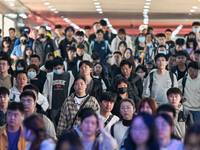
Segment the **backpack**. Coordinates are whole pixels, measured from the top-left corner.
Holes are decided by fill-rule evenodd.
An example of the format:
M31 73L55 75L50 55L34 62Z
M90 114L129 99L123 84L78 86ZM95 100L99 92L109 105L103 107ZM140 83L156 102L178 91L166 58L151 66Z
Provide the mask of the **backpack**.
M187 76L185 76L184 78L183 76L182 83L182 97L184 94L184 90L187 78Z
M150 95L151 97L151 93L153 81L153 73L155 72L152 72L149 74L150 78L150 84L149 85ZM174 87L174 78L173 74L175 74L173 72L169 71L169 75L172 83L171 87Z
M106 53L106 55L107 55L108 44L106 40L104 40L105 47ZM93 53L94 49L95 41L92 41L91 48ZM107 57L107 56L106 56L106 57Z

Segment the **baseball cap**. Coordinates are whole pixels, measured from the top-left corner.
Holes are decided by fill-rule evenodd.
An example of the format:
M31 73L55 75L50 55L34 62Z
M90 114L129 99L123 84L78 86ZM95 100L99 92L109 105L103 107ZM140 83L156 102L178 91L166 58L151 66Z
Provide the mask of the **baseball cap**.
M141 31L148 28L148 25L140 25L139 28L140 32Z

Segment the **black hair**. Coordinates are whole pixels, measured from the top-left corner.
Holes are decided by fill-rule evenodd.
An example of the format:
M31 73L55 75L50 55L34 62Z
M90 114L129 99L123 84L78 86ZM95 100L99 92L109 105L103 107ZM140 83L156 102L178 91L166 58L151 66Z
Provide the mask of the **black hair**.
M10 43L9 48L11 44L11 40L9 36L4 37L2 40L2 44L1 42L2 47L4 47L3 42L9 43L9 45Z
M23 37L25 37L27 40L28 38L27 34L21 34L20 38Z
M153 30L153 28L152 27L148 27L148 30Z
M181 97L182 93L181 90L179 88L173 87L167 90L167 97L171 94L179 94Z
M20 63L23 68L24 66L24 70L26 70L27 64L25 60L23 59L18 59L15 65L15 69L17 70L17 67Z
M158 33L156 36L157 38L161 37L165 37L166 39L166 35L162 33Z
M103 35L104 33L102 29L98 29L96 33L97 34L101 32Z
M7 110L15 111L18 110L22 113L20 114L24 114L24 108L23 103L19 102L18 102L12 101L14 102L9 103Z
M100 25L103 26L107 26L107 22L103 19L101 20L100 21Z
M118 31L118 34L126 34L126 32L124 28L120 28Z
M182 50L180 52L179 50L176 54L176 58L178 56L185 56L187 59L187 52Z
M102 71L100 76L104 81L108 79L106 79L105 68L101 62L96 62L98 63L95 63L93 67L94 67L98 64L102 67ZM94 70L94 75L96 75L95 71Z
M81 109L78 115L79 119L80 117L81 123L83 122L85 118L92 116L95 116L98 121L98 117L94 110L95 109L89 108L91 107L88 107Z
M159 45L158 48L165 48L166 50L166 46L164 45Z
M120 108L122 106L120 105L124 102L128 102L132 104L131 105L134 107L132 108L136 108L135 105L134 100L129 98L124 98L126 99L122 99L119 104Z
M177 40L176 38L175 44L178 45L183 46L185 44L185 40L182 38L178 38Z
M39 59L40 62L40 56L36 54L32 54L30 57L31 60L31 58L35 58L35 57Z
M198 22L193 22L192 25L193 26L198 25L196 26L200 26L200 23Z
M15 32L15 28L9 28L9 31L12 30Z
M18 75L21 74L25 74L27 77L27 72L23 70L20 70L16 72L16 79Z
M68 51L72 51L76 52L76 47L72 46L71 45L68 49Z
M47 52L46 59L47 60L49 60L50 57L56 58L55 57L53 52L49 52L48 54Z
M89 26L85 26L84 29L86 30L87 29L91 29L91 27Z
M86 84L86 80L84 76L83 78L83 76L79 74L75 77L74 82L74 83L78 80L80 79L84 81Z
M55 25L55 29L61 29L63 27L59 24L57 25Z
M197 62L193 61L188 64L188 69L191 67L198 70L199 69L198 64Z
M76 36L80 36L84 37L84 32L82 31L77 31L76 34Z
M66 26L65 33L70 29L73 31L74 34L75 30L72 26L68 26L67 28Z
M155 60L154 58L155 62L156 62L158 58L163 57L167 60L165 61L168 61L167 55L160 53L159 53L155 56Z
M171 32L172 34L172 30L171 29L167 29L166 28L165 33L167 32Z
M122 53L119 51L115 51L113 54L113 55L118 54L121 56L122 56Z
M104 99L106 101L110 101L115 103L117 96L116 94L109 91L105 91L107 92L103 92L101 95L101 98L99 100L101 103Z
M77 45L77 48L80 49L85 49L84 45L81 43Z
M172 105L168 104L164 104L160 106L157 108L157 114L162 114L162 112L172 112L173 114L174 119L176 116L176 111L174 107Z
M91 68L93 68L93 64L89 61L88 60L84 60L80 62L79 67L79 68L84 64L85 64Z
M120 41L118 45L118 51L121 44L125 45L126 49L127 47L127 43L124 41Z
M34 93L31 91L23 91L20 95L20 101L22 98L23 97L29 96L32 97L34 101L36 101L36 97Z
M122 60L120 64L120 68L121 68L125 65L128 65L130 69L132 66L133 66L131 62L127 60Z
M45 29L43 30L47 31L46 26L40 26L39 30L40 29Z
M45 68L49 70L53 70L53 60L47 60L45 63Z
M53 67L55 67L59 65L63 66L63 59L60 57L58 56L54 58L53 61Z
M93 60L97 60L101 58L100 57L98 53L97 52L93 52L95 53L92 53L91 57Z
M27 69L26 69L28 73L28 70L32 68L33 69L36 71L37 74L39 71L38 65L37 67L35 64L29 64L31 65L27 66Z
M34 90L37 94L38 96L39 90L40 89L36 88L38 87L32 84L29 84L23 87L23 92L27 90Z
M1 57L0 60L7 61L7 63L10 67L11 64L10 59L7 57Z
M5 87L1 86L3 87L0 87L0 95L8 95L9 97L9 90Z
M196 39L196 34L194 32L190 32L187 36L186 45L187 48L190 48L190 44L188 43L190 43L189 38L190 35L194 35L195 36L195 40L193 42L193 48L195 51L198 45L198 43Z

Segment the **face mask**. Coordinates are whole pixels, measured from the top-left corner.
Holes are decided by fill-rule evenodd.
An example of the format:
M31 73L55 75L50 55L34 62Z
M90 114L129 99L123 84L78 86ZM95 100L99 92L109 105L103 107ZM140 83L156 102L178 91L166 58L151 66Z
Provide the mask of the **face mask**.
M123 94L127 92L127 87L121 87L123 88L118 88L120 94Z
M39 34L40 38L44 38L45 37L44 34Z
M145 75L145 71L144 73L137 73L136 71L136 74L140 76L142 79Z
M160 51L157 53L164 54L166 55L166 51Z
M24 70L24 67L17 67L17 69L18 71L23 70Z
M55 72L58 76L59 75L63 72L63 69L58 69L60 70L54 70L54 74Z
M140 43L144 43L145 41L145 37L139 37L139 39L138 39Z
M195 33L199 33L200 29L198 28L193 28L193 32Z
M36 72L28 72L28 78L30 79L34 79L36 76L37 75Z
M188 38L188 42L194 42L195 40L195 38Z
M19 41L22 43L20 44L26 45L28 43L26 42L28 41L24 40Z

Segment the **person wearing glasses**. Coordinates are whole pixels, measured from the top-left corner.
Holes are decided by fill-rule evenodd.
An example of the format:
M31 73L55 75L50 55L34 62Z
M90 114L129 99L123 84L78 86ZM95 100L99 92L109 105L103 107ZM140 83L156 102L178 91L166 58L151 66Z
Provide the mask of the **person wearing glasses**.
M147 77L145 82L142 96L143 98L148 97L153 97L151 98L155 99L156 103L160 106L160 105L168 103L168 100L166 94L167 90L172 87L178 87L178 85L176 75L171 72L166 70L166 67L168 63L167 57L165 54L159 53L155 56L155 65L157 66L157 70L151 71Z

